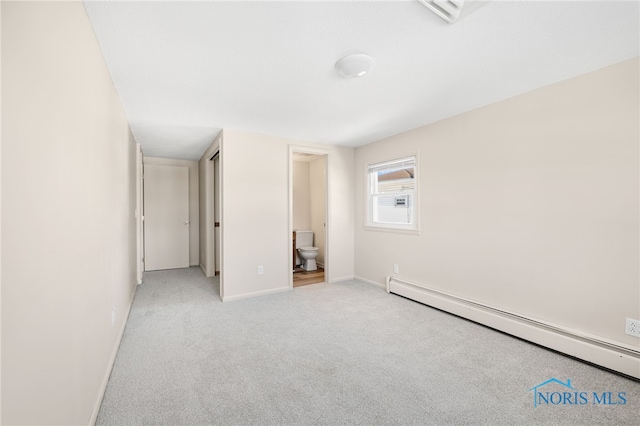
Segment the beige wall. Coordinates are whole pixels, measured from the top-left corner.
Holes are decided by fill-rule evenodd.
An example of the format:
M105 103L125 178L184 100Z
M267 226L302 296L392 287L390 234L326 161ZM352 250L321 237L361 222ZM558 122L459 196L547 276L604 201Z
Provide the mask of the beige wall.
M293 161L293 179L292 183L293 199L293 230L311 230L311 210L310 187L310 178L309 171L310 163L305 161Z
M200 251L199 234L200 220L199 198L200 194L199 185L199 175L198 162L194 161L148 157L144 156L143 164L148 164L189 167L189 260L189 264L196 267L199 263L199 249Z
M289 232L289 145L321 148L329 151L328 169L329 179L329 280L334 281L353 278L353 149L324 145L313 145L306 142L225 129L223 144L222 165L222 239L223 243L222 276L224 288L224 299L229 300L289 289L290 272L289 268L291 236ZM257 275L257 265L264 265L264 275Z
M316 262L324 266L325 256L325 233L326 211L326 156L319 156L309 163L310 201L310 216L311 228L314 233L314 246L319 249L319 255Z
M2 424L88 424L99 404L136 286L135 145L127 121L81 2L2 2L2 408ZM112 307L116 309L116 323L111 323Z
M633 348L639 348L639 339L624 334L625 317L640 318L639 256L639 70L637 58L581 76L356 149L356 275L380 283L393 272L393 264L399 264L401 277L511 312L544 321ZM421 235L415 236L364 230L365 168L367 163L419 152Z

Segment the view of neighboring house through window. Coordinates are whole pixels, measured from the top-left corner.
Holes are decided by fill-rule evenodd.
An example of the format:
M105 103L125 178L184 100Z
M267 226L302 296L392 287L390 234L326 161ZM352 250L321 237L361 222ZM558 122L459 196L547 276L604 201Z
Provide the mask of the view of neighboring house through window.
M368 215L367 226L406 230L417 230L417 201L416 156L404 158L386 162L368 165Z

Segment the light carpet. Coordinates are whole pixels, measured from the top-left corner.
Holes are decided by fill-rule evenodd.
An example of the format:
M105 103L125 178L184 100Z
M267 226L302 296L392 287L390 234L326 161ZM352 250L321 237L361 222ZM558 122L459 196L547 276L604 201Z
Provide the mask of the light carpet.
M336 425L501 424L509 425L536 424L640 424L640 383L392 294L369 284L357 281L303 286L289 292L225 303L220 302L216 280L205 278L198 267L185 269L145 273L144 282L138 289L96 424L101 425L299 425L332 424ZM572 392L587 392L587 404L545 404L534 407L534 392L529 389L551 378L571 382ZM618 393L623 392L627 404L593 404L592 393L612 392L612 402L621 402ZM551 382L545 391L561 393L568 389Z

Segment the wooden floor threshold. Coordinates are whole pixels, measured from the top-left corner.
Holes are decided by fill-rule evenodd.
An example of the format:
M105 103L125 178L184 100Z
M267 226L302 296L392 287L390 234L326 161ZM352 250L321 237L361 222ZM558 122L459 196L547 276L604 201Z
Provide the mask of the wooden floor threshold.
M311 284L315 284L324 282L324 268L319 268L315 271L305 271L300 268L296 268L293 274L293 287L297 287Z

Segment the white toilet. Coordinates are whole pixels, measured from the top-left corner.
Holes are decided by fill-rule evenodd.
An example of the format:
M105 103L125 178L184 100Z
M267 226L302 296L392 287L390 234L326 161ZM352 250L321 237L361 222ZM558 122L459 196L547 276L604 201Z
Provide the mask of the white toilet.
M319 248L313 246L313 231L309 230L300 230L296 232L296 248L300 259L302 263L302 269L309 271L313 271L317 270L316 259L319 254Z

